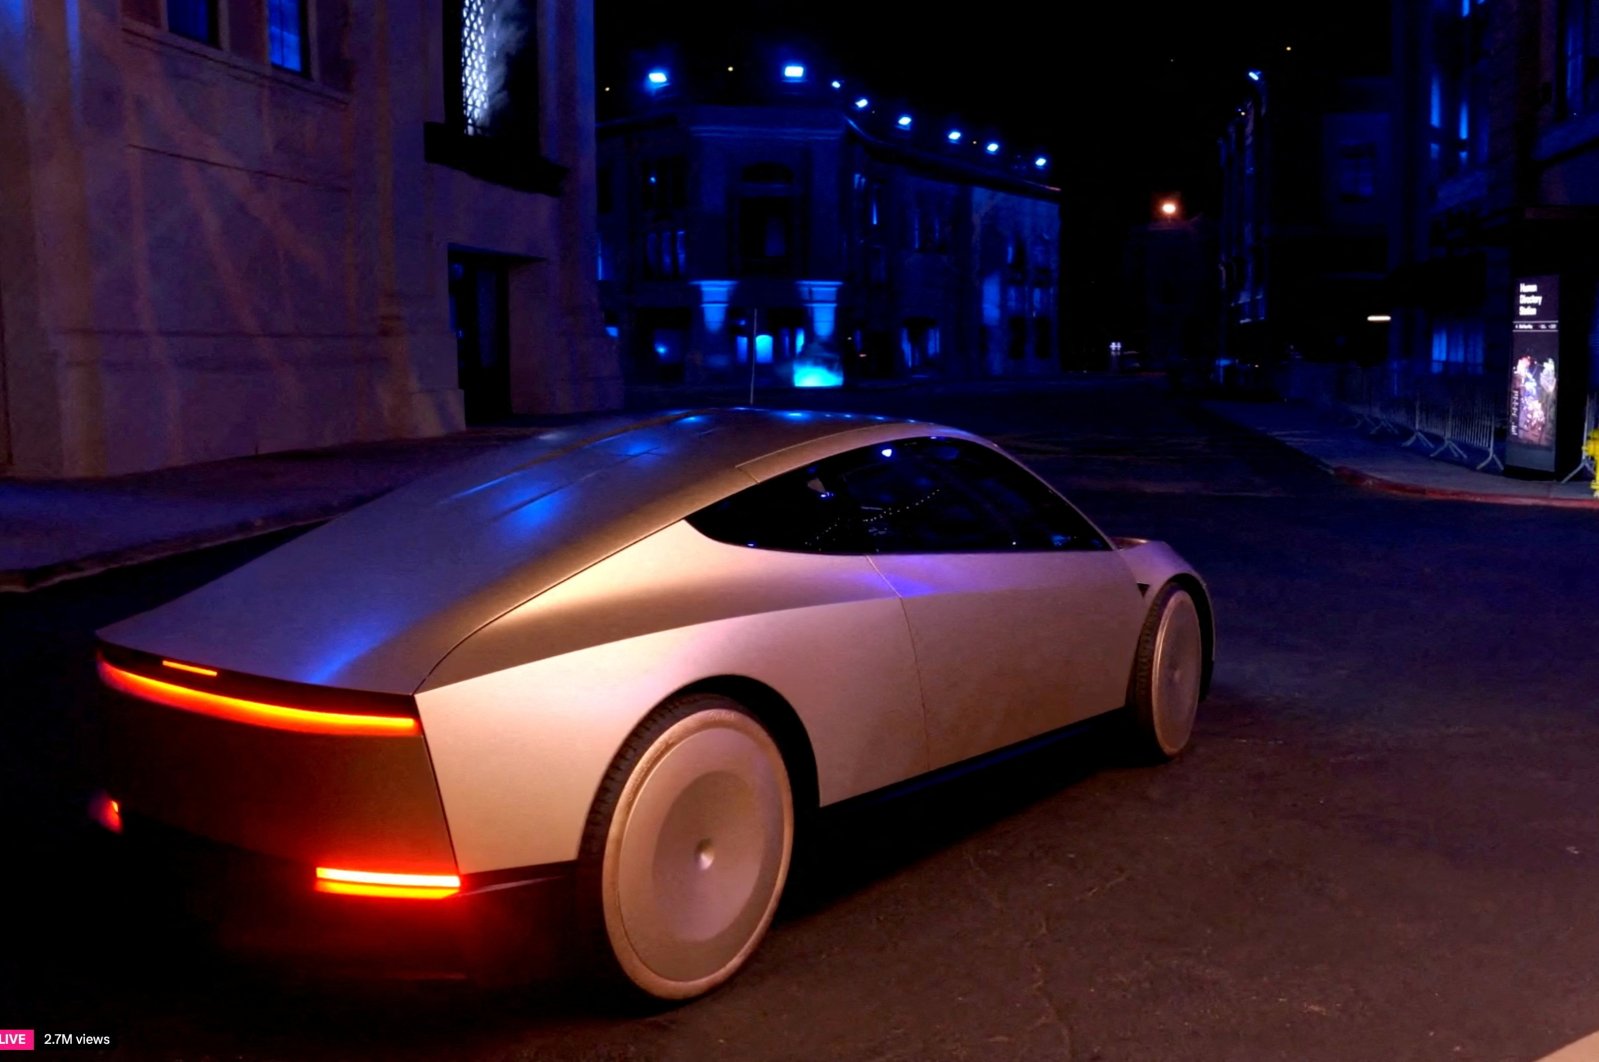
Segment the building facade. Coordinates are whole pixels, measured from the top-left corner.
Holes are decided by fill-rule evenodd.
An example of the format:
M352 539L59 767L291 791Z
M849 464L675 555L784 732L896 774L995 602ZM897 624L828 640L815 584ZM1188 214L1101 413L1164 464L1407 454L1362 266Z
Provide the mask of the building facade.
M1054 374L1060 371L1056 322L1060 195L1046 182L1049 159L1004 149L996 135L977 135L954 127L918 128L924 117L879 105L835 79L814 74L798 61L771 56L734 85L679 87L680 70L640 65L630 107L599 129L602 299L622 347L628 381L641 385L761 383L804 387L911 376L978 378Z
M0 8L0 318L0 467L20 474L103 474L356 440L436 434L512 411L561 412L618 405L621 373L600 317L595 275L592 7L586 0L18 0Z
M1599 0L1534 0L1513 4L1475 0L1428 0L1394 6L1394 55L1400 78L1395 142L1400 194L1394 216L1392 371L1397 382L1442 379L1495 396L1513 467L1560 475L1578 462L1577 443L1590 414L1599 347L1594 310L1599 296Z
M1280 64L1240 74L1241 100L1219 143L1223 201L1216 234L1222 296L1218 366L1222 373L1267 371L1297 358L1368 365L1381 363L1387 352L1385 277L1389 267L1389 229L1394 191L1392 167L1392 82L1386 77L1342 77L1333 72L1309 68L1300 58L1286 52Z

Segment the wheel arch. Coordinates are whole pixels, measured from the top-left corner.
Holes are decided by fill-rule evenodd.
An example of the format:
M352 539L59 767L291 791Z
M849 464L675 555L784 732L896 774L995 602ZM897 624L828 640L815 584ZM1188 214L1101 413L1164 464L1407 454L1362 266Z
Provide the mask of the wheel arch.
M719 675L702 679L676 690L662 700L662 704L682 696L698 693L712 693L727 697L748 708L775 738L789 771L797 819L801 824L819 805L819 781L816 760L809 734L801 718L786 698L764 682L741 675Z
M1204 658L1200 692L1201 700L1209 695L1215 656L1215 630L1213 606L1206 587L1198 577L1191 573L1183 572L1173 576L1168 582L1184 589L1193 600L1200 615L1204 650Z

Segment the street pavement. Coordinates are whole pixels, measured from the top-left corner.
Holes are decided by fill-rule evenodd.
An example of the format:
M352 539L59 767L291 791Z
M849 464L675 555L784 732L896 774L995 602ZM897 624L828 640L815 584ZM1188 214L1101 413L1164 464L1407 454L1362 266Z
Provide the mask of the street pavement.
M1337 432L1336 423L1250 431L1233 409L1196 404L1148 380L1079 380L1052 387L832 396L864 410L916 415L998 436L1112 534L1165 538L1198 566L1215 594L1220 636L1216 677L1190 752L1164 768L1127 762L1107 727L891 801L854 806L828 820L766 944L734 984L695 1004L651 1014L627 1014L556 983L513 998L450 984L339 983L245 970L149 934L92 846L80 810L93 778L92 631L205 582L296 533L294 529L77 577L0 599L0 669L8 689L0 784L16 898L0 931L0 1027L113 1032L126 1058L634 1059L1535 1060L1599 1030L1599 830L1592 602L1599 598L1599 522L1584 508L1480 503L1354 486L1278 432Z

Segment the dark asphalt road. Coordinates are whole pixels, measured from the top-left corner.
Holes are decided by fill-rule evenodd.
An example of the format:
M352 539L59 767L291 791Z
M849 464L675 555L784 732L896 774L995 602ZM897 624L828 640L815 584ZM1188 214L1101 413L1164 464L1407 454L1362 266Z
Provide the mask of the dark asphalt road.
M1202 570L1215 593L1220 623L1219 668L1190 753L1166 768L1128 766L1100 730L889 803L854 808L827 825L806 876L752 965L730 987L698 1003L646 1017L624 1016L556 987L512 1000L449 984L355 985L248 975L120 931L114 889L72 825L85 776L90 634L95 627L173 596L260 551L250 543L0 600L0 661L7 691L1 758L9 899L0 929L0 1027L114 1032L129 1057L186 1058L1376 1060L1531 1060L1599 1028L1599 652L1599 524L1586 512L1413 500L1342 487L1294 454L1213 421L1144 381L982 395L887 393L849 404L925 416L1001 436L1113 533L1167 538Z

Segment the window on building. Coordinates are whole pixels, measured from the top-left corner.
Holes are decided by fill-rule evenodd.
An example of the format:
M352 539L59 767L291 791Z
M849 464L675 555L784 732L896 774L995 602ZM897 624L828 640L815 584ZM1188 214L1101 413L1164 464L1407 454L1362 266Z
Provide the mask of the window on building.
M1006 265L1013 279L1020 283L1020 278L1024 277L1028 266L1028 247L1026 237L1018 233L1008 240L1006 246Z
M940 330L936 321L929 317L913 317L905 319L902 329L901 344L905 367L913 373L936 369L939 359L941 342Z
M639 383L668 384L680 383L684 380L693 328L693 311L685 308L639 308L629 330L629 355L627 369L632 380Z
M1053 334L1051 318L1042 316L1035 319L1034 324L1034 350L1035 356L1041 359L1050 358L1053 354Z
M1590 34L1599 27L1594 18L1594 0L1561 0L1559 11L1559 69L1557 73L1557 106L1562 117L1575 116L1594 106L1599 99L1599 57L1595 57Z
M741 175L736 238L741 270L749 274L790 275L796 270L799 258L796 202L793 171L779 163L760 163L744 168Z
M780 186L786 187L794 182L794 172L790 167L776 162L762 162L743 167L740 180L746 184Z
M1456 17L1443 18L1436 25L1429 105L1429 153L1438 178L1448 178L1463 168L1482 162L1485 155L1486 137L1485 113L1487 78L1484 41L1487 10L1477 3L1463 3Z
M866 252L866 271L868 283L874 286L879 286L887 284L887 274L886 255L882 247L874 244L867 247Z
M738 220L740 259L746 272L786 274L791 271L793 260L793 221L791 201L786 198L772 197L754 197L741 200Z
M911 245L914 250L929 253L945 253L949 250L948 234L947 205L935 195L924 193L918 195L909 206L910 215L909 222Z
M424 122L423 158L430 163L446 166L484 181L526 192L559 195L566 169L541 155L541 115L539 77L540 40L536 18L539 0L439 0L422 6L441 12L443 122ZM349 33L348 18L326 17L327 6L346 7L354 0L301 0L314 13L317 76L327 80L331 62L334 84L348 84L348 61L330 55L330 44Z
M173 33L204 43L214 45L218 44L217 0L167 0L167 28Z
M1341 201L1348 202L1361 202L1373 199L1376 193L1377 145L1369 142L1343 142L1338 147L1335 160L1336 193Z
M454 23L446 26L447 38L456 48L451 90L458 125L469 135L495 134L537 137L537 39L532 0L459 0L445 6Z
M640 168L640 202L645 213L657 216L664 216L684 208L687 202L687 163L683 155L645 161Z
M307 73L307 0L268 0L268 41L269 59L273 66L297 73Z
M685 275L686 259L686 232L682 230L656 229L645 233L642 259L644 276L649 279L680 279Z
M1433 325L1431 371L1435 374L1482 374L1484 367L1483 325L1480 318L1466 317L1450 317L1436 320Z
M596 178L597 211L602 214L610 214L614 208L614 196L612 188L614 176L612 169L609 165L598 167Z
M1031 242L1033 278L1036 282L1048 283L1057 264L1055 245L1049 237L1038 237Z
M1011 316L1007 322L1007 356L1013 360L1020 360L1025 358L1027 350L1028 328L1027 318L1023 316Z

